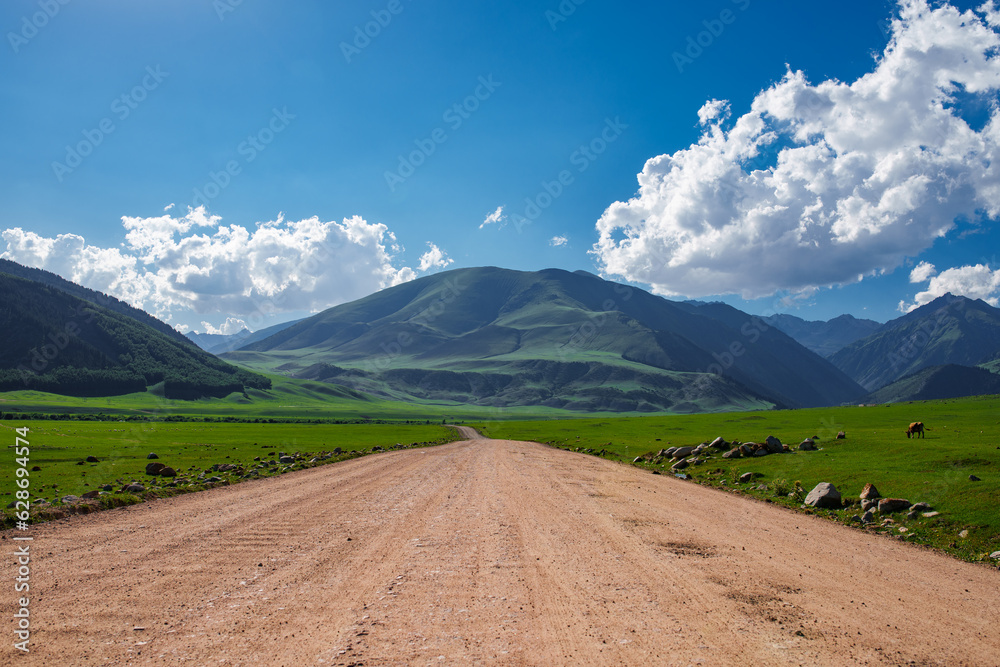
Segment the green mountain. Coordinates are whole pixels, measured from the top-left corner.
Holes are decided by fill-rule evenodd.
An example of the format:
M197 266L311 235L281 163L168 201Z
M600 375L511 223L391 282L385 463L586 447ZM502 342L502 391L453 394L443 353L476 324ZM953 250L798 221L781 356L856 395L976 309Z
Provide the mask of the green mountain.
M300 377L334 382L384 396L462 402L493 406L536 405L592 410L690 412L776 405L789 407L829 405L857 399L863 390L831 365L767 323L722 304L678 304L636 288L605 281L589 273L555 270L524 272L488 267L443 272L384 290L357 301L329 309L225 357L247 364Z
M974 366L996 358L1000 350L1000 310L980 300L972 300L947 294L901 317L886 323L875 333L847 346L830 357L832 363L868 390L875 391L899 379L928 367L952 364Z
M917 400L927 400L957 398L966 396L1000 394L1000 376L984 368L950 364L941 366L931 366L894 382L872 393L863 401L870 403L887 403Z
M223 396L250 388L267 388L271 384L267 378L233 366L201 350L178 334L179 339L132 317L95 303L55 286L0 272L0 326L4 332L4 345L0 351L0 391L29 389L76 396L108 396L142 391L151 386L168 398L196 398L204 396Z
M0 259L0 273L2 273L47 285L114 312L136 320L181 343L188 343L187 339L172 327L142 310L134 307L116 298L94 290L89 289L64 279L56 274L43 270L24 266L5 259Z
M866 319L859 319L847 314L835 318L828 321L809 321L787 314L777 314L763 318L766 322L782 331L810 350L823 357L827 358L846 346L872 334L882 326L879 322Z

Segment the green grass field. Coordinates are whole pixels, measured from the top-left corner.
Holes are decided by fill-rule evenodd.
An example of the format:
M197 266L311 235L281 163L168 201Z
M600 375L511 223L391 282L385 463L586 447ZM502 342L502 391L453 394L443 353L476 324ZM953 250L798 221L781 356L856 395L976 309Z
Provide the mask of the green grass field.
M232 417L241 419L322 420L346 420L359 419L452 421L456 420L561 417L580 416L578 412L545 407L499 408L471 406L450 402L393 401L351 391L339 386L268 374L274 385L270 391L248 390L246 396L236 393L224 398L210 398L195 400L175 400L165 399L148 391L112 397L72 397L33 391L0 392L0 412L17 413L143 416L156 419L168 416L215 417Z
M871 528L906 540L939 548L967 560L985 560L989 553L1000 549L1000 396L991 396L952 400L875 406L680 416L589 419L559 421L487 422L473 424L490 437L537 441L566 449L604 451L604 457L631 462L635 457L654 454L671 446L696 445L721 436L730 441L761 442L770 434L793 447L807 437L818 436L819 451L792 452L748 459L724 459L718 451L706 462L684 470L695 482L724 488L800 509L802 494L794 495L796 480L807 494L818 482L832 482L846 499L856 501L866 482L875 484L882 496L929 503L940 517L907 519L905 513L891 515L896 524ZM856 504L841 510L807 510L848 524L862 509ZM924 439L908 439L903 431L911 421L923 421L929 429ZM638 465L669 475L670 461L657 464L647 460ZM751 484L738 485L737 477L746 471L758 475ZM845 430L847 439L835 440L839 430ZM981 481L970 481L969 475L980 477ZM967 538L958 536L967 529Z
M0 497L4 507L15 499L16 429L27 427L30 452L28 466L41 468L29 473L31 505L46 509L35 501L46 500L58 509L62 497L101 489L106 484L114 490L103 503L123 504L140 500L119 492L124 485L136 481L158 496L205 489L211 476L221 478L217 483L234 483L245 476L234 472L205 471L217 464L236 464L248 472L261 464L253 459L277 460L281 453L301 453L302 461L294 465L274 466L257 470L254 476L271 476L285 470L307 468L313 455L340 448L343 452L326 460L332 462L370 452L373 447L418 446L454 441L456 432L441 425L413 424L243 424L192 422L5 421L0 424L0 436L4 441L5 462L0 467ZM145 475L148 453L158 455L158 461L175 469L179 477L172 479ZM12 525L13 509L5 509L7 525ZM98 463L86 463L88 455L99 459Z

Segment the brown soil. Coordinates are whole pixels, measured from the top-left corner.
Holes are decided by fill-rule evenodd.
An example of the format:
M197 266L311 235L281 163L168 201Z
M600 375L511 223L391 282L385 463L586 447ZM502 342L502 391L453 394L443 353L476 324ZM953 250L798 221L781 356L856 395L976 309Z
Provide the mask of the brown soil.
M18 656L9 637L0 651L0 664L37 665L172 664L210 665L566 664L747 665L996 665L1000 659L1000 575L997 571L676 479L531 443L475 439L433 448L389 452L282 476L65 520L33 528L31 589L32 653ZM15 599L9 587L0 602L10 629ZM14 557L3 557L4 580L14 580ZM5 533L2 552L13 553L12 533Z

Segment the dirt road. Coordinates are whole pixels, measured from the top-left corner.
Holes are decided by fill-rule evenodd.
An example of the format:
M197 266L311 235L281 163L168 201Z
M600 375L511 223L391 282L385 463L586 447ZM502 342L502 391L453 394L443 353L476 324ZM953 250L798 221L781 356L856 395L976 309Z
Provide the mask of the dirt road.
M432 448L390 452L287 475L37 527L32 549L32 654L16 656L10 636L0 651L0 665L167 664L234 665L536 664L541 665L850 665L854 664L995 665L1000 661L1000 573L774 507L607 461L521 442L473 440ZM13 593L0 595L7 627L12 629ZM13 557L3 556L3 575L13 581ZM13 553L9 532L0 546Z

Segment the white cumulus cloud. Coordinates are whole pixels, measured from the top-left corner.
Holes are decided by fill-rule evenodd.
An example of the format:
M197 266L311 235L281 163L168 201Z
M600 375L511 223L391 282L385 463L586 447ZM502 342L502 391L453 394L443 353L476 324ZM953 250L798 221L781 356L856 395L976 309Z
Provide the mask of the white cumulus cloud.
M930 7L925 0L901 0L889 44L869 73L850 83L833 80L810 83L802 72L789 70L781 80L755 97L748 112L730 121L726 102L713 99L698 112L703 132L697 144L648 160L638 177L639 191L630 201L611 204L596 224L600 237L592 250L604 274L651 285L657 294L694 297L730 293L753 299L783 290L794 292L859 281L865 276L891 271L955 228L957 218L978 225L1000 214L1000 114L996 103L1000 85L1000 37L982 15L945 5ZM966 108L986 109L984 124L962 118Z
M925 261L920 263L911 270L909 281L912 283L920 283L928 281L931 277L937 273L935 265Z
M454 261L447 257L446 253L439 248L435 244L428 242L429 250L421 255L419 262L419 269L422 273L433 268L444 268Z
M340 221L322 221L317 217L287 222L283 217L248 228L240 225L225 225L199 207L182 216L122 217L126 237L121 249L91 246L79 235L65 233L50 239L20 228L10 228L0 233L7 246L0 257L56 273L69 280L115 296L169 321L177 313L211 314L224 323L214 330L224 332L247 324L258 325L269 316L285 312L318 311L415 278L418 272L408 267L395 268L393 253L399 251L395 235L383 224L369 223L357 215ZM421 271L450 264L444 252L431 243L431 249L420 258Z
M943 295L949 293L973 299L981 299L995 307L1000 306L1000 270L994 270L984 263L951 268L936 274L926 273L921 280L913 280L914 276L911 272L911 282L929 282L927 289L917 294L912 304L901 302L899 308L902 312L907 312L926 304Z
M503 206L498 206L496 210L488 215L480 225L479 228L481 229L490 224L497 224L501 226L506 221L506 217L503 213Z
M213 326L210 322L205 321L201 322L204 329L204 333L219 335L231 335L236 334L248 328L246 322L240 318L227 317L224 323L218 327Z
M569 240L567 236L563 235L559 235L553 237L549 242L550 246L557 247L563 246L567 245Z

